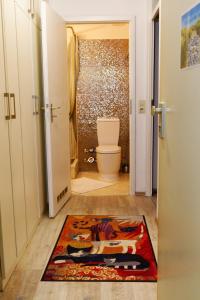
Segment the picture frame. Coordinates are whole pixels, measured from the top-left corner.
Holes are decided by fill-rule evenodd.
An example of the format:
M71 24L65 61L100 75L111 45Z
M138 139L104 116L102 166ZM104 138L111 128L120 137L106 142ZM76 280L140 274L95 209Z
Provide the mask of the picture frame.
M200 65L200 2L197 4L181 16L181 61L180 63L181 69L184 69L199 65Z

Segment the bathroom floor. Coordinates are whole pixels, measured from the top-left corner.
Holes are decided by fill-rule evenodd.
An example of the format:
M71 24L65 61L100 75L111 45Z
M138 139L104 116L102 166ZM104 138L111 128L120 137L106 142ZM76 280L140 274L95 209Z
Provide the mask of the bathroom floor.
M119 180L119 181L109 187L103 188L89 192L83 194L81 195L90 196L98 196L117 195L128 195L129 193L129 174L120 173ZM98 172L79 172L77 178L87 177L88 178L97 180L99 179L99 175Z

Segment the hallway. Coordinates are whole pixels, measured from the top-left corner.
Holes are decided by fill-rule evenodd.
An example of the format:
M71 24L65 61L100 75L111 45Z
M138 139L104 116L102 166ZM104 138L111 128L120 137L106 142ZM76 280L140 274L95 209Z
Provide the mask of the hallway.
M155 253L157 254L157 226L155 221L156 211L155 206L149 198L143 197L115 196L97 197L73 196L68 202L55 219L49 219L47 215L43 217L31 242L12 276L4 293L0 293L0 299L7 300L29 300L33 299L44 300L62 300L66 299L71 300L117 300L121 299L132 300L141 300L145 299L152 300L157 300L157 284L153 283L97 283L86 282L81 283L73 282L39 282L42 274L64 222L66 215L81 214L97 214L101 215L105 214L116 215L145 215L148 227Z

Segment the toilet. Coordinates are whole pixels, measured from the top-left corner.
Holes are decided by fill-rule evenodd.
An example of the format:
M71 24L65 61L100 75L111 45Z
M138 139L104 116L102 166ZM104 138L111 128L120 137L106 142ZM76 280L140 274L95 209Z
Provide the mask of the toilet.
M97 164L98 169L100 176L100 178L105 181L113 182L118 180L121 161L121 147L118 146L119 139L120 125L120 120L117 118L97 118L97 127L98 147L96 148Z

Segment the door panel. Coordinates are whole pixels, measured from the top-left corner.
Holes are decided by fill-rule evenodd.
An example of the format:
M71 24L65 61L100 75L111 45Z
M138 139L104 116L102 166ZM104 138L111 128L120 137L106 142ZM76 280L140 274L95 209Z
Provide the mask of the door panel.
M0 6L0 79L0 128L1 148L0 163L0 184L1 182L0 191L0 222L1 220L0 229L0 241L1 261L1 265L3 278L7 277L15 264L16 256L15 232L14 215L12 195L12 184L11 171L10 156L9 133L9 128L8 123L10 122L4 118L7 114L7 106L5 102L4 94L7 90L5 78L5 64L3 35L2 18L2 14L3 4L1 1Z
M177 300L200 299L200 287L199 283L200 273L200 261L199 257L200 249L200 241L199 237L200 219L199 215L200 209L200 135L199 131L200 125L200 86L199 82L200 74L200 66L184 70L180 70L181 32L181 15L196 3L196 0L189 0L185 1L175 0L171 1L165 0L161 0L161 91L160 100L166 102L171 111L167 114L167 121L166 138L159 141L159 251L159 267L158 300Z
M16 16L17 38L18 45L20 45L18 48L18 61L19 75L20 97L21 109L22 131L24 172L25 193L26 203L27 226L28 236L29 239L33 231L37 224L39 216L38 207L37 178L37 170L36 168L37 164L37 160L35 150L35 117L34 113L35 107L35 103L33 97L34 84L32 66L33 68L32 51L32 44L31 39L32 35L31 30L31 24L30 20L26 14L17 6L16 9Z
M70 196L70 168L69 145L69 124L67 98L67 61L66 57L67 53L66 46L67 48L65 24L61 17L60 17L51 9L47 3L42 2L42 33L43 55L44 88L46 138L47 160L48 186L49 214L53 218ZM51 106L56 109L51 112ZM52 119L52 115L56 117Z
M13 49L17 49L16 36L15 11L15 5L14 1L10 0L3 0L2 3L4 10L4 33L6 69L6 75L7 89L10 95L10 104L11 114L15 113L16 117L10 119L9 125L10 148L12 171L13 201L16 233L17 253L19 255L25 246L27 241L26 222L25 199L24 195L23 170L22 143L21 142L22 137L21 134L21 115L19 97L18 67L17 55L17 51L13 51Z
M30 11L32 7L32 1L34 0L15 0L18 5L23 9L25 13L28 13L26 14L30 13Z
M41 43L41 31L32 21L32 42L33 62L34 62L33 66L34 88L35 114L34 112L35 118L35 135L36 139L35 143L36 145L37 167L38 192L39 199L39 203L40 217L44 211L45 207L45 199L44 193L45 195L44 168L44 140L43 131L44 133L43 124L43 117L41 109L43 105L42 96L42 70L41 51L40 47Z
M159 94L159 15L154 21L154 67L153 82L154 80L153 89L153 105L158 108ZM156 114L153 119L153 166L152 183L153 193L157 193L157 176L158 176L157 172L158 164L157 165L158 159L158 117Z

